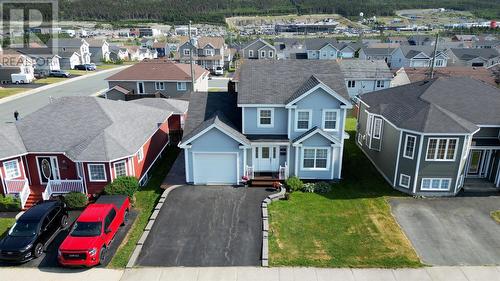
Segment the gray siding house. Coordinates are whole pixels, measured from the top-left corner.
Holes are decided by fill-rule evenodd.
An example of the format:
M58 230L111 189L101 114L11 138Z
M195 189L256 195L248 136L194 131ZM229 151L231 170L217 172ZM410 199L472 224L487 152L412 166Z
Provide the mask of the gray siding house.
M434 56L434 47L430 46L418 46L407 45L397 48L392 54L390 62L391 68L412 67L430 67ZM436 67L446 67L447 65L448 57L444 49L438 48L436 51L436 55L434 65Z
M381 60L341 60L339 62L340 68L345 78L345 83L350 97L354 98L369 92L385 89L390 87L393 75L386 63Z
M249 43L240 50L240 54L242 58L247 59L276 59L276 51L275 47L271 45L263 39L258 38L254 41Z
M91 55L89 47L89 43L84 39L72 38L68 39L64 39L58 39L54 42L52 39L48 39L47 46L57 49L57 54L60 58L60 65L61 69L73 69L76 65L83 64L87 64L91 63Z
M396 189L412 195L435 196L452 196L457 194L469 180L481 181L485 187L500 187L500 110L500 90L482 82L466 77L453 77L421 81L363 95L359 101L358 122L356 140L357 144L388 182Z
M232 59L232 57L228 55L229 51L223 37L199 37L197 38L193 38L192 42L187 41L181 42L177 51L174 57L175 60L184 63L189 63L192 54L193 61L204 68L214 70L218 67L227 67Z
M235 82L236 93L210 93L203 95L192 95L186 126L185 134L179 146L183 148L186 161L186 182L197 184L239 184L244 176L255 180L270 175L272 180L282 180L292 175L305 179L324 180L342 179L343 140L349 137L344 130L347 110L352 107L344 82L343 76L337 63L332 61L286 60L247 60L241 67Z
M464 48L451 48L448 53L450 57L449 62L450 66L460 66L483 67L489 67L500 63L500 53L495 49L486 49Z

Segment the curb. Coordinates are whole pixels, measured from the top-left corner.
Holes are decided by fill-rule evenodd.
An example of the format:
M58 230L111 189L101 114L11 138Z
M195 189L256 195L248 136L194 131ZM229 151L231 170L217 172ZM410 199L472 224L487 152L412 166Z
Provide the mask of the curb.
M43 86L30 90L11 96L0 99L0 104L1 104L12 101L17 99L35 94L39 92L53 88L59 86L76 81L86 78L92 77L98 75L109 72L119 69L124 69L131 66L132 65L128 65L124 66L120 66L115 68L107 69L93 73L72 78L59 82Z
M139 256L143 246L153 226L162 206L164 205L165 200L170 192L178 187L180 187L183 185L173 185L166 189L165 189L160 198L159 203L155 207L143 232L140 238L136 244L136 246L125 268L133 268Z
M269 224L268 211L267 206L271 203L275 201L279 200L285 197L286 189L281 185L279 193L274 193L268 196L262 202L261 208L262 212L262 235L263 239L262 243L261 260L261 266L265 267L269 267L269 257L268 259L269 245L268 239L269 231Z

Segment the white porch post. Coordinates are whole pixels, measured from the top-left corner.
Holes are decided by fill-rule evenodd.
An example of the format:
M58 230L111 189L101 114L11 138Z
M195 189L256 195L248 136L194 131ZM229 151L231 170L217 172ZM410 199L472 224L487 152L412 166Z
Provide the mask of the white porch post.
M287 171L286 170L288 177L290 174L290 170L289 172L290 166L290 145L289 143L286 147L286 154L287 152L286 161L286 165L287 163L286 167Z
M189 164L188 160L189 162L188 152L188 148L184 148L185 167L185 174L186 182L188 183L190 182L189 173Z
M294 176L298 177L298 173L299 159L299 146L297 146L299 145L295 146L295 161L294 165L295 169L295 174Z

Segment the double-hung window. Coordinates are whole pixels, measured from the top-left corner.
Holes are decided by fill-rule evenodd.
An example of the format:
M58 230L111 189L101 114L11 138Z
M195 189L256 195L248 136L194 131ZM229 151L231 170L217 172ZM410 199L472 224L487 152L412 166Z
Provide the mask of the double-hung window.
M355 80L348 80L347 85L348 88L354 88L356 85Z
M164 82L155 82L155 90L165 90L165 86Z
M188 56L190 55L190 49L184 49L183 51L183 55Z
M416 137L411 135L406 135L405 142L404 155L402 155L406 158L413 159L414 157L415 148L416 142Z
M384 88L385 84L384 86L384 81L382 80L377 80L376 83L376 87L379 88Z
M307 130L310 128L311 118L311 111L307 110L297 110L296 113L296 130Z
M88 168L89 178L90 181L104 181L108 180L106 178L105 165L103 164L88 164Z
M409 188L410 182L411 177L407 175L403 174L400 174L399 184L400 186L405 188Z
M266 109L259 108L258 111L258 127L273 127L273 120L274 110L270 108Z
M125 176L127 175L126 166L126 162L124 161L120 161L122 162L118 162L114 163L115 177Z
M11 161L7 161L3 162L3 165L5 173L5 179L13 179L21 176L21 174L18 160L9 160Z
M186 82L177 82L177 91L186 91L187 89Z
M382 138L381 137L382 131L382 119L380 118L374 118L373 133L373 138L378 139Z
M324 110L323 113L323 129L326 130L337 130L338 118L338 111L336 110Z
M249 50L248 52L248 56L252 58L254 55L254 51L253 50Z
M425 191L428 190L428 191L439 190L446 191L450 189L451 182L451 178L423 178L421 184L421 190Z
M305 169L327 169L328 167L328 149L326 148L305 148L303 151L303 157L302 168Z
M274 52L273 51L269 51L269 58L273 58L274 56Z
M261 50L261 58L265 58L266 54L267 53L263 50L262 52Z
M456 148L458 143L458 139L454 138L430 138L428 142L426 157L426 161L455 161Z

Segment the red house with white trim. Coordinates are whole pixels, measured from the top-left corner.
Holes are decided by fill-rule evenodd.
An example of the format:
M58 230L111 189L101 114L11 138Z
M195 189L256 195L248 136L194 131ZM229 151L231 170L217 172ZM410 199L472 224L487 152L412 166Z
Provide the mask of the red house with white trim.
M24 209L42 199L46 200L55 194L62 194L74 191L90 194L100 193L106 185L118 176L135 176L143 185L148 179L148 172L170 142L170 131L182 131L182 122L187 110L187 102L167 99L153 99L156 101L136 101L132 102L114 101L91 97L64 97L53 101L46 106L14 123L0 125L0 192L6 195L15 195L20 197Z

